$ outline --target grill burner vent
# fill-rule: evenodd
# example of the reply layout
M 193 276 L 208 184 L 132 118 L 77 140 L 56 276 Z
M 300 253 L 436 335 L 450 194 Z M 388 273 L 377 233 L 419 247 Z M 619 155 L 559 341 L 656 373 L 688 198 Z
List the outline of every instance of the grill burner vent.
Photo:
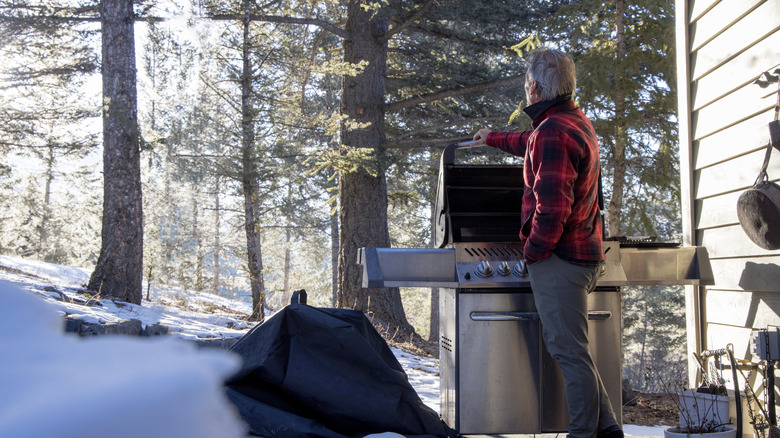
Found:
M 503 260 L 510 259 L 522 259 L 522 251 L 517 247 L 490 247 L 468 246 L 464 246 L 462 250 L 468 255 L 474 258 L 483 259 L 499 259 Z
M 521 261 L 523 257 L 522 247 L 521 249 L 519 242 L 483 242 L 481 243 L 467 242 L 451 244 L 455 251 L 455 258 L 457 263 L 478 263 L 484 261 L 494 262 L 503 261 L 511 262 L 512 261 Z
M 452 350 L 452 340 L 442 335 L 441 338 L 440 347 L 446 350 L 451 352 Z

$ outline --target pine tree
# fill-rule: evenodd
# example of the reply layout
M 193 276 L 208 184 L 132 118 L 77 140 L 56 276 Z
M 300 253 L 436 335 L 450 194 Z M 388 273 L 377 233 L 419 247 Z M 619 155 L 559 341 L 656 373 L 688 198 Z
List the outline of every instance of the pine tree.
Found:
M 394 245 L 414 247 L 432 245 L 432 213 L 419 207 L 426 205 L 434 208 L 439 160 L 438 148 L 457 141 L 470 140 L 474 132 L 484 127 L 500 130 L 513 130 L 527 125 L 526 121 L 512 115 L 524 99 L 522 86 L 524 69 L 523 60 L 510 48 L 539 26 L 542 20 L 560 8 L 559 2 L 537 2 L 520 8 L 511 3 L 464 1 L 454 8 L 448 3 L 425 3 L 429 8 L 420 18 L 393 38 L 388 63 L 388 84 L 386 109 L 388 139 L 386 144 L 392 165 L 388 172 L 388 193 L 392 222 L 391 234 Z M 403 290 L 404 305 L 415 303 L 431 315 L 427 330 L 430 341 L 438 337 L 438 291 L 431 289 L 429 303 L 425 306 L 419 305 L 420 290 Z M 485 147 L 476 159 L 491 163 L 500 163 L 508 160 L 506 155 Z M 406 12 L 397 15 L 405 18 L 416 12 L 403 2 L 392 6 Z M 399 230 L 415 230 L 405 233 Z
M 623 289 L 624 303 L 624 329 L 623 334 L 624 376 L 631 381 L 633 387 L 648 392 L 660 392 L 665 391 L 659 378 L 667 382 L 676 381 L 686 368 L 685 299 L 682 287 L 654 286 L 645 287 L 628 287 Z
M 139 130 L 137 120 L 137 104 L 135 66 L 134 25 L 133 0 L 104 0 L 101 4 L 103 99 L 103 141 L 104 189 L 102 239 L 101 249 L 97 264 L 90 278 L 88 288 L 102 295 L 138 304 L 142 301 L 143 213 L 141 191 Z
M 79 198 L 87 201 L 88 171 L 82 161 L 97 148 L 97 131 L 91 122 L 98 118 L 99 96 L 91 90 L 89 85 L 98 65 L 98 55 L 90 48 L 98 28 L 90 19 L 95 14 L 91 9 L 48 2 L 39 3 L 0 1 L 0 56 L 4 61 L 0 69 L 0 156 L 3 162 L 11 164 L 7 169 L 9 178 L 32 178 L 39 176 L 38 209 L 31 220 L 30 235 L 20 236 L 26 241 L 24 255 L 52 262 L 84 265 L 91 257 L 90 252 L 96 251 L 94 235 L 84 239 L 80 232 L 89 227 L 89 220 L 75 223 L 59 207 L 59 193 L 81 190 Z M 1 202 L 7 221 L 30 213 L 18 210 L 12 198 Z M 81 206 L 86 219 L 95 211 L 92 205 L 85 201 Z M 8 252 L 19 254 L 20 247 L 9 247 Z M 22 233 L 21 227 L 10 232 Z M 64 173 L 65 168 L 75 170 Z
M 666 0 L 656 0 L 633 4 L 618 1 L 587 0 L 561 9 L 541 34 L 541 40 L 558 43 L 572 53 L 578 68 L 578 101 L 590 117 L 599 136 L 602 152 L 602 171 L 606 180 L 605 194 L 608 201 L 608 221 L 609 235 L 658 235 L 664 228 L 658 225 L 668 220 L 673 223 L 672 229 L 679 230 L 679 179 L 676 116 L 676 100 L 673 3 Z M 649 201 L 664 210 L 664 214 L 653 216 L 656 211 L 643 208 Z M 673 237 L 674 233 L 664 233 L 666 238 Z
M 508 76 L 500 67 L 517 61 L 507 46 L 533 18 L 537 20 L 555 7 L 542 2 L 533 11 L 496 5 L 484 6 L 478 2 L 464 2 L 464 11 L 428 1 L 414 4 L 399 2 L 365 5 L 350 1 L 340 6 L 323 3 L 299 8 L 287 1 L 277 10 L 260 10 L 251 18 L 259 22 L 316 26 L 321 31 L 312 49 L 325 48 L 333 39 L 344 48 L 343 65 L 353 70 L 341 72 L 345 84 L 340 95 L 343 120 L 340 137 L 342 145 L 338 158 L 330 161 L 338 170 L 341 238 L 339 244 L 339 303 L 363 310 L 368 310 L 368 293 L 358 287 L 360 273 L 355 262 L 357 246 L 387 246 L 390 242 L 386 224 L 387 196 L 385 173 L 388 166 L 399 159 L 388 148 L 435 145 L 444 145 L 443 141 L 388 140 L 384 130 L 396 123 L 404 130 L 420 121 L 430 122 L 429 126 L 420 126 L 411 134 L 436 139 L 432 136 L 460 132 L 469 123 L 469 135 L 488 120 L 507 120 L 494 114 L 492 119 L 483 116 L 490 111 L 477 111 L 487 99 L 478 97 L 486 91 L 503 87 L 519 94 L 520 71 Z M 409 333 L 411 327 L 406 323 L 396 290 L 370 291 L 374 302 L 371 311 L 378 318 Z M 210 11 L 212 18 L 237 20 L 242 13 L 223 5 L 215 5 Z M 515 109 L 517 100 L 499 99 L 498 105 L 484 105 L 489 108 Z M 480 65 L 485 52 L 504 56 L 501 62 Z M 408 67 L 427 62 L 426 68 L 419 71 Z M 385 124 L 385 114 L 393 113 L 393 121 Z M 392 78 L 392 87 L 384 87 L 385 78 Z M 440 46 L 448 44 L 450 50 L 443 55 Z M 480 17 L 479 24 L 469 25 L 474 16 Z M 465 47 L 472 56 L 456 53 Z M 384 70 L 391 61 L 394 71 Z M 334 25 L 340 21 L 346 23 L 345 28 Z

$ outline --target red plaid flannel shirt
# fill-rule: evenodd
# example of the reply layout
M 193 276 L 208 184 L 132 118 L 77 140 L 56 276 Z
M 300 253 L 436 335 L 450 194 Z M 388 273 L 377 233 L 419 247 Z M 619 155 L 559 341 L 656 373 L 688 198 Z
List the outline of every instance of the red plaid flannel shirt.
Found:
M 521 218 L 522 225 L 520 235 L 526 262 L 530 264 L 550 257 L 551 252 L 566 260 L 574 262 L 596 263 L 604 258 L 602 242 L 602 224 L 598 203 L 599 149 L 596 135 L 591 123 L 574 103 L 567 100 L 552 106 L 532 122 L 533 131 L 509 132 L 491 132 L 486 139 L 488 145 L 524 158 L 524 190 Z

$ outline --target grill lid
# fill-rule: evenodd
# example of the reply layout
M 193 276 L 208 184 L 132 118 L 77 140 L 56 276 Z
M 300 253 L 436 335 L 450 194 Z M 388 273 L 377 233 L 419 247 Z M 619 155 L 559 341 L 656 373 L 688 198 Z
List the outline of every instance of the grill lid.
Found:
M 434 234 L 435 246 L 442 248 L 461 242 L 512 242 L 519 241 L 519 232 L 521 207 L 523 192 L 523 165 L 455 165 L 455 151 L 461 145 L 451 144 L 445 148 L 441 156 L 435 209 L 436 215 L 436 225 Z

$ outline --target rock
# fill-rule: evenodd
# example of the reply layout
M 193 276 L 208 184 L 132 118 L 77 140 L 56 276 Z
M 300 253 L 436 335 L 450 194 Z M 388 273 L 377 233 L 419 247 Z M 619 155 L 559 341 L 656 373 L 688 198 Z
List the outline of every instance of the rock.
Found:
M 102 335 L 111 334 L 116 334 L 140 336 L 142 332 L 142 325 L 141 321 L 134 319 L 126 319 L 116 323 L 92 324 L 82 322 L 81 329 L 79 333 L 82 336 Z
M 215 337 L 216 338 L 200 338 L 194 341 L 198 348 L 211 348 L 228 349 L 234 345 L 237 342 L 238 338 L 232 337 L 219 338 Z
M 143 328 L 141 321 L 133 319 L 127 319 L 114 323 L 94 324 L 66 315 L 65 320 L 65 331 L 79 334 L 81 336 L 112 335 L 125 335 L 149 337 L 170 335 L 171 331 L 169 327 L 159 323 L 154 324 L 150 324 Z M 198 338 L 193 341 L 198 348 L 211 348 L 228 350 L 237 342 L 239 338 L 233 337 L 213 337 L 211 338 Z
M 155 336 L 168 335 L 170 332 L 170 328 L 161 324 L 157 323 L 155 324 L 149 324 L 142 330 L 141 336 Z
M 75 318 L 71 318 L 70 316 L 66 316 L 65 321 L 65 332 L 69 333 L 73 333 L 80 334 L 82 325 L 83 322 L 79 319 Z

